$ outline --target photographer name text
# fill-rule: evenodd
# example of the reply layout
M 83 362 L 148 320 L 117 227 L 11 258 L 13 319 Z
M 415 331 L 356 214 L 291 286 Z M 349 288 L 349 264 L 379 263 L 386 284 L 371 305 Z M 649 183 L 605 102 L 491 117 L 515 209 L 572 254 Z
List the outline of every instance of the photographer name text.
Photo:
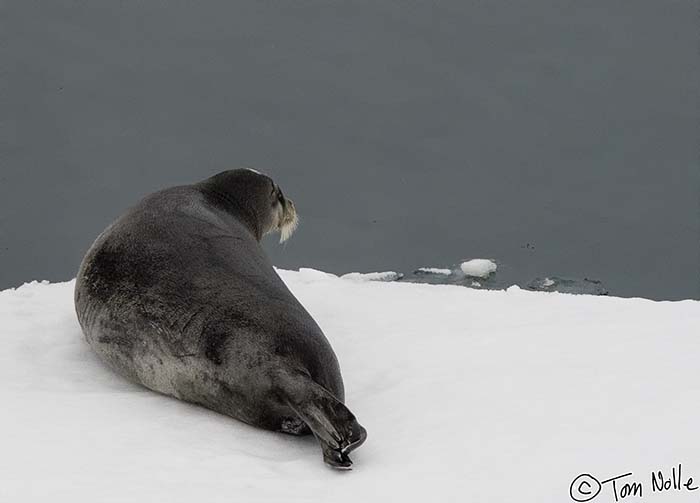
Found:
M 588 473 L 579 474 L 571 483 L 569 493 L 572 500 L 579 503 L 592 501 L 597 498 L 600 502 L 604 500 L 603 496 L 607 494 L 611 501 L 619 502 L 628 499 L 641 499 L 650 493 L 690 493 L 697 490 L 700 486 L 694 477 L 684 473 L 682 463 L 669 469 L 651 471 L 650 476 L 645 480 L 636 478 L 632 472 L 621 474 L 616 476 L 599 479 Z

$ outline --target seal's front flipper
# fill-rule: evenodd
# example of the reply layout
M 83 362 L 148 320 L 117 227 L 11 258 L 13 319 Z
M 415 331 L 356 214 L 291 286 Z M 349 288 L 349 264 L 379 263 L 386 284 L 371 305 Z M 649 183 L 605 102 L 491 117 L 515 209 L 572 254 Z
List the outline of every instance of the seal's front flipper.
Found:
M 367 436 L 366 431 L 357 421 L 355 417 L 343 403 L 338 400 L 327 390 L 305 375 L 298 375 L 293 386 L 287 387 L 286 394 L 286 400 L 288 404 L 310 428 L 321 444 L 324 460 L 328 465 L 338 468 L 349 468 L 353 463 L 347 455 L 362 444 Z

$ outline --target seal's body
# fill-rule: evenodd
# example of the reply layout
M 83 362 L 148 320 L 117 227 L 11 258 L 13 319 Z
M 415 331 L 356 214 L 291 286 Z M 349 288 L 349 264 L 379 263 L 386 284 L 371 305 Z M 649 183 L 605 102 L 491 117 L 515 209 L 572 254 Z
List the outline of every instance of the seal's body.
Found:
M 296 210 L 270 178 L 246 169 L 223 172 L 198 184 L 172 188 L 150 195 L 118 219 L 99 236 L 85 256 L 76 280 L 75 301 L 77 315 L 88 343 L 105 362 L 123 376 L 156 391 L 204 406 L 262 428 L 296 434 L 314 433 L 322 445 L 325 461 L 335 467 L 350 467 L 348 453 L 362 443 L 367 435 L 344 404 L 344 390 L 337 359 L 322 331 L 277 275 L 258 242 L 264 234 L 279 229 L 284 241 L 296 226 Z

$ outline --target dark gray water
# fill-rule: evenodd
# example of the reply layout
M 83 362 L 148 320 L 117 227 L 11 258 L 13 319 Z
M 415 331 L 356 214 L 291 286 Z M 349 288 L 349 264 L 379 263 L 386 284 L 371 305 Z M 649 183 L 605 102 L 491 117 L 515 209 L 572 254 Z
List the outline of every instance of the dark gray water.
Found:
M 306 266 L 336 272 L 385 270 L 410 271 L 422 266 L 444 267 L 475 256 L 498 259 L 503 281 L 526 284 L 539 276 L 601 280 L 612 295 L 667 299 L 700 298 L 698 125 L 697 3 L 689 0 L 477 2 L 331 1 L 94 2 L 13 0 L 0 3 L 0 289 L 33 279 L 65 280 L 72 277 L 89 242 L 118 214 L 142 196 L 161 187 L 191 182 L 232 166 L 248 165 L 271 174 L 296 202 L 303 220 L 297 235 L 284 247 L 265 242 L 276 265 L 287 268 Z

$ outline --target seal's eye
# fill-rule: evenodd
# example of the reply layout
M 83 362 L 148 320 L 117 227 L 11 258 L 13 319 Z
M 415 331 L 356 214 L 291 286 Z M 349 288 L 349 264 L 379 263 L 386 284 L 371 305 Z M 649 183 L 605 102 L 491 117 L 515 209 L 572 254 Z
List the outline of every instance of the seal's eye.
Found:
M 272 202 L 272 206 L 275 206 L 280 203 L 283 203 L 283 196 L 279 187 L 275 187 L 275 189 L 272 194 L 271 194 L 273 198 Z

